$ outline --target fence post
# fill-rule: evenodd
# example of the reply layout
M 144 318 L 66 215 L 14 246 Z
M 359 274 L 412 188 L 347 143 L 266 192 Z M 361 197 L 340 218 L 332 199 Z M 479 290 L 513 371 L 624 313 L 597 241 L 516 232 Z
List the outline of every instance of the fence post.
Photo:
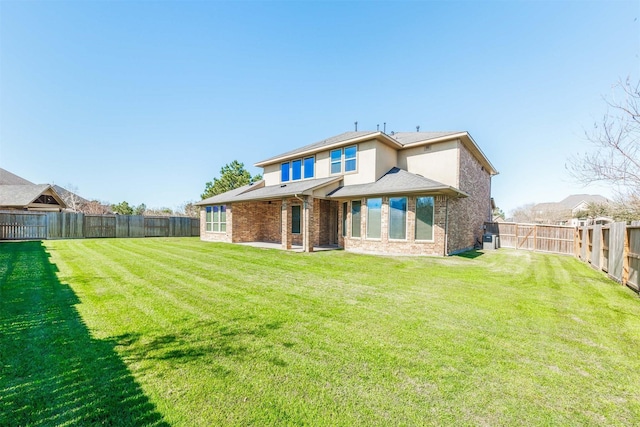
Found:
M 630 261 L 629 257 L 630 249 L 630 232 L 629 228 L 625 226 L 624 238 L 623 255 L 623 265 L 621 283 L 624 286 L 626 286 L 629 278 L 630 268 Z

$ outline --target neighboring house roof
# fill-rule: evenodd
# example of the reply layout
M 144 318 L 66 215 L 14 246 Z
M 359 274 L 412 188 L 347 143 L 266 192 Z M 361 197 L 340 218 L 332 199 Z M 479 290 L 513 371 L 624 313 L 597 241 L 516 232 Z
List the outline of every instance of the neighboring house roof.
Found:
M 533 209 L 536 211 L 558 211 L 563 210 L 572 211 L 583 203 L 591 203 L 606 204 L 610 203 L 610 200 L 603 196 L 599 195 L 579 194 L 571 195 L 559 202 L 547 202 L 534 205 Z
M 56 193 L 64 200 L 68 200 L 72 197 L 76 197 L 76 203 L 85 204 L 85 203 L 89 203 L 90 201 L 64 188 L 57 185 L 52 186 Z
M 0 185 L 35 185 L 31 182 L 8 171 L 0 167 Z
M 58 203 L 63 208 L 67 207 L 49 184 L 32 184 L 30 185 L 20 184 L 18 185 L 0 185 L 0 206 L 4 207 L 21 208 L 26 207 L 38 199 L 38 197 L 48 190 L 52 192 Z
M 80 203 L 88 203 L 89 201 L 57 185 L 41 184 L 35 184 L 0 167 L 0 206 L 7 207 L 25 207 L 35 201 L 45 191 L 50 190 L 62 208 L 67 208 L 66 201 L 75 196 L 75 202 Z
M 259 200 L 267 200 L 275 198 L 288 197 L 292 197 L 295 195 L 302 195 L 311 194 L 314 190 L 336 182 L 343 178 L 340 176 L 336 177 L 332 177 L 292 182 L 280 185 L 264 186 L 264 180 L 254 184 L 241 187 L 200 201 L 195 205 L 206 205 Z
M 353 185 L 341 187 L 328 194 L 328 197 L 335 198 L 341 198 L 365 196 L 419 193 L 442 194 L 447 194 L 462 197 L 467 197 L 467 194 L 455 188 L 396 167 L 394 167 L 379 179 L 372 183 Z
M 430 144 L 449 140 L 460 139 L 467 149 L 475 156 L 491 175 L 496 175 L 498 172 L 471 137 L 467 131 L 428 132 L 396 132 L 392 135 L 377 131 L 353 131 L 344 133 L 275 156 L 256 163 L 256 168 L 298 157 L 314 154 L 320 151 L 331 149 L 372 139 L 376 139 L 398 150 L 424 144 Z
M 603 196 L 599 195 L 579 194 L 575 195 L 571 195 L 559 202 L 563 207 L 569 209 L 573 209 L 577 207 L 582 203 L 591 203 L 606 204 L 610 203 L 610 200 Z

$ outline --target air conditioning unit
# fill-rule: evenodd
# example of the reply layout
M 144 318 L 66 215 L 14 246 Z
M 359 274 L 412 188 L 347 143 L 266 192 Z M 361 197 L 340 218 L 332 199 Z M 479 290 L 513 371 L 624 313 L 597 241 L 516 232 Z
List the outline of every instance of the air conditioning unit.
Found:
M 483 250 L 494 250 L 498 248 L 498 236 L 494 234 L 488 233 L 487 233 L 483 235 Z

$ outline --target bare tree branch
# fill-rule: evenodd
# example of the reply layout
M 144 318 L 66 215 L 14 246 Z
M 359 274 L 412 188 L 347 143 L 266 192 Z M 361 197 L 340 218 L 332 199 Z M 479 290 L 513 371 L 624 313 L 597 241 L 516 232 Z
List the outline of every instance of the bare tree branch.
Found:
M 640 82 L 632 82 L 628 77 L 625 81 L 621 80 L 613 87 L 614 91 L 610 98 L 603 98 L 609 108 L 601 122 L 594 125 L 594 129 L 590 132 L 585 132 L 586 137 L 591 146 L 591 151 L 579 154 L 570 158 L 567 167 L 570 174 L 581 183 L 588 184 L 598 182 L 603 182 L 615 185 L 618 190 L 631 194 L 640 194 Z M 617 99 L 616 94 L 622 95 Z

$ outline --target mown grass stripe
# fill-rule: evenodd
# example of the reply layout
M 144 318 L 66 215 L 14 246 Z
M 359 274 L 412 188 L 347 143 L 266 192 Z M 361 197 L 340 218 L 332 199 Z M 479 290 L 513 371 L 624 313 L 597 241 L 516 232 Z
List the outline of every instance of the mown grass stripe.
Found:
M 144 392 L 144 396 L 171 425 L 599 425 L 633 425 L 640 416 L 640 405 L 633 397 L 640 379 L 639 360 L 628 356 L 640 348 L 640 311 L 637 296 L 571 258 L 519 251 L 498 251 L 470 257 L 430 258 L 373 257 L 342 252 L 302 254 L 209 243 L 188 239 L 114 239 L 46 242 L 46 247 L 60 271 L 56 275 L 81 300 L 76 306 L 93 338 L 107 340 Z M 116 419 L 113 405 L 104 410 Z M 9 261 L 0 250 L 0 263 Z M 58 375 L 45 367 L 41 373 Z M 11 390 L 24 390 L 15 382 Z M 0 265 L 0 274 L 10 267 Z

